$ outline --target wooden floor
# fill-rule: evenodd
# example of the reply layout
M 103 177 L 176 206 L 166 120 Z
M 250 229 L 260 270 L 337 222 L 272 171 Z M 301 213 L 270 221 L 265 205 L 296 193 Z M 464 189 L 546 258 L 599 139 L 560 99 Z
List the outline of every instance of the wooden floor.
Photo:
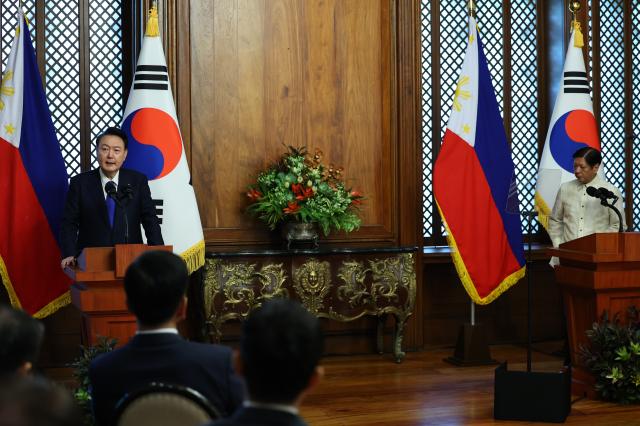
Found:
M 372 355 L 327 357 L 322 361 L 326 371 L 324 380 L 304 401 L 300 412 L 311 426 L 356 425 L 505 425 L 546 424 L 514 421 L 498 421 L 493 419 L 494 366 L 482 367 L 456 367 L 441 361 L 452 354 L 452 349 L 408 353 L 402 364 L 395 364 L 390 355 Z M 640 407 L 618 405 L 574 397 L 571 413 L 565 424 L 580 425 L 640 425 Z M 492 357 L 499 361 L 508 360 L 509 370 L 526 370 L 526 348 L 507 345 L 491 347 Z M 542 352 L 549 352 L 549 345 L 535 345 L 539 351 L 533 351 L 533 371 L 559 371 L 563 359 Z

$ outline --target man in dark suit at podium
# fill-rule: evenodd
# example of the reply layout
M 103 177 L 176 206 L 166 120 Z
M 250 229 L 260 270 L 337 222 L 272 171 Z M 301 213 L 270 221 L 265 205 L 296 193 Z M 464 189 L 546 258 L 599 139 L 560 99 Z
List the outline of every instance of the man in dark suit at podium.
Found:
M 61 268 L 75 266 L 75 259 L 85 247 L 98 247 L 111 246 L 121 243 L 143 243 L 140 226 L 144 227 L 148 245 L 164 245 L 159 221 L 156 215 L 147 178 L 144 174 L 131 170 L 121 168 L 127 156 L 128 141 L 125 133 L 118 128 L 110 127 L 97 138 L 97 153 L 99 168 L 71 178 L 62 220 L 60 240 L 62 253 Z
M 188 272 L 184 261 L 177 255 L 163 251 L 151 251 L 143 254 L 132 263 L 125 274 L 124 286 L 129 309 L 137 318 L 138 330 L 130 342 L 115 351 L 98 356 L 90 365 L 89 374 L 92 390 L 92 401 L 96 422 L 100 425 L 111 425 L 115 420 L 113 416 L 117 402 L 126 394 L 147 386 L 150 382 L 187 386 L 201 393 L 225 416 L 230 415 L 241 403 L 244 389 L 240 380 L 235 374 L 232 367 L 232 353 L 229 348 L 218 345 L 190 342 L 180 337 L 176 328 L 178 322 L 186 317 Z

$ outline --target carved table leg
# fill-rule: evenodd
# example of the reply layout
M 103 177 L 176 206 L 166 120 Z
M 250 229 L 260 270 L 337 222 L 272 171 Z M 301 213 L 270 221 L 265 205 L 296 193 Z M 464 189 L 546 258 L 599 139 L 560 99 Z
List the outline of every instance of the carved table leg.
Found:
M 396 323 L 396 327 L 394 339 L 394 355 L 396 363 L 401 363 L 406 354 L 402 351 L 403 333 L 406 319 L 401 319 L 394 315 Z
M 384 350 L 384 325 L 386 317 L 386 314 L 382 314 L 377 317 L 377 328 L 376 345 L 376 349 L 379 354 L 383 354 Z

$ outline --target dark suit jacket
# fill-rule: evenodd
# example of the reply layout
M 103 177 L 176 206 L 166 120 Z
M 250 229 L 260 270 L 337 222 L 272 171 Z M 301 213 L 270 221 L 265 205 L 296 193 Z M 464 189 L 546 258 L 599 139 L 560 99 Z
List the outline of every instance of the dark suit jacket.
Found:
M 89 370 L 93 409 L 97 424 L 102 425 L 112 425 L 112 417 L 116 404 L 126 393 L 134 391 L 154 381 L 191 387 L 207 398 L 224 416 L 228 416 L 241 404 L 244 390 L 242 382 L 234 373 L 231 362 L 232 353 L 229 348 L 218 345 L 190 342 L 173 333 L 135 335 L 131 341 L 122 347 L 98 357 L 91 363 Z
M 261 408 L 247 407 L 243 407 L 235 412 L 230 418 L 224 419 L 210 423 L 205 426 L 307 426 L 307 424 L 301 417 L 283 411 Z
M 76 256 L 86 247 L 98 247 L 111 246 L 125 242 L 125 227 L 124 216 L 121 206 L 116 206 L 114 217 L 114 226 L 112 230 L 109 222 L 106 204 L 98 168 L 71 178 L 61 225 L 61 231 L 60 240 L 63 258 L 70 256 Z M 129 185 L 132 190 L 132 199 L 122 199 L 127 215 L 129 231 L 128 243 L 143 243 L 140 225 L 144 227 L 148 245 L 163 245 L 163 241 L 159 221 L 156 215 L 147 179 L 145 175 L 136 171 L 125 169 L 120 169 L 118 187 L 119 192 Z

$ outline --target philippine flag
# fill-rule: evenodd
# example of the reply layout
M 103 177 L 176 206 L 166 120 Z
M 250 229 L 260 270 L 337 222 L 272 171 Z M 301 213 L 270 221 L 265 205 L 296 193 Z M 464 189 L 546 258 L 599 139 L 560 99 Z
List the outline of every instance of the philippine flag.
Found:
M 434 167 L 434 190 L 436 202 L 447 231 L 447 236 L 456 269 L 465 289 L 473 301 L 478 304 L 489 304 L 525 275 L 525 263 L 514 167 L 482 45 L 477 31 L 475 19 L 470 16 L 468 45 L 454 98 L 452 110 L 439 155 Z
M 28 27 L 20 10 L 17 29 L 0 91 L 0 273 L 12 304 L 39 318 L 47 316 L 70 302 L 69 289 L 71 281 L 63 272 L 60 266 L 61 254 L 57 239 L 68 183 L 68 177 L 47 104 Z
M 556 100 L 539 167 L 535 198 L 535 204 L 540 222 L 548 231 L 548 219 L 554 204 L 557 193 L 562 183 L 575 179 L 573 171 L 573 153 L 583 147 L 591 147 L 601 151 L 596 120 L 594 116 L 589 84 L 586 72 L 582 49 L 582 43 L 576 43 L 576 38 L 582 41 L 582 35 L 578 26 L 574 23 L 571 37 L 565 60 L 562 83 Z M 604 170 L 601 164 L 599 173 L 604 175 Z
M 162 233 L 165 243 L 173 245 L 174 251 L 184 259 L 191 273 L 204 265 L 205 243 L 195 194 L 190 182 L 190 174 L 179 128 L 164 54 L 158 30 L 158 19 L 156 6 L 152 6 L 150 15 L 137 64 L 133 85 L 125 110 L 122 128 L 127 134 L 129 139 L 128 155 L 123 166 L 146 174 L 161 223 Z

